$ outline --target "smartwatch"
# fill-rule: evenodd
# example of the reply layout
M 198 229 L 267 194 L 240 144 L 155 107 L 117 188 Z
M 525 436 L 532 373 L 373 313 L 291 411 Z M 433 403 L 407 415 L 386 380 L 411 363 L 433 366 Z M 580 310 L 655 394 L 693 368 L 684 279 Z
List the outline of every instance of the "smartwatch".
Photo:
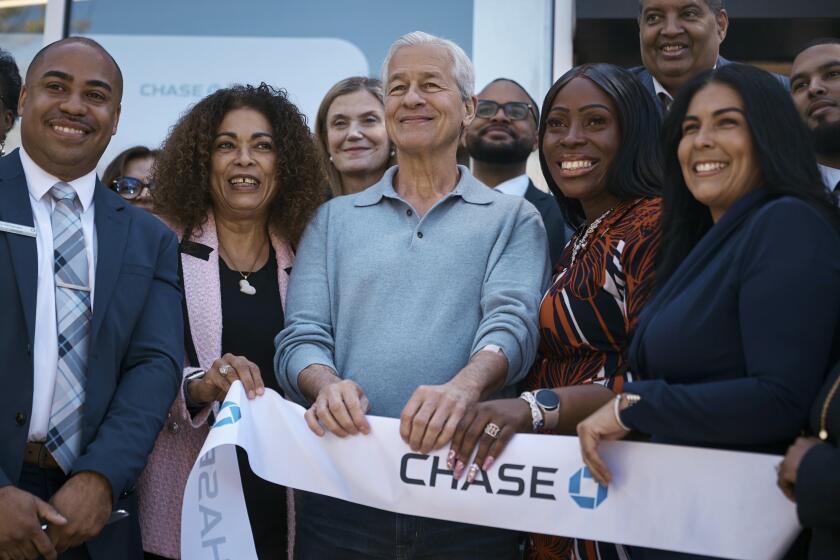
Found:
M 556 393 L 549 389 L 539 389 L 533 393 L 537 404 L 543 414 L 545 429 L 554 430 L 559 423 L 559 416 L 560 400 Z

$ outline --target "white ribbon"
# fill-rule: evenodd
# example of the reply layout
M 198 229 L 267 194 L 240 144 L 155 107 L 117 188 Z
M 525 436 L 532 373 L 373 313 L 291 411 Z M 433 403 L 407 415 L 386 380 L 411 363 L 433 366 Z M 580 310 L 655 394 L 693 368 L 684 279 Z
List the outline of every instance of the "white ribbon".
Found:
M 615 478 L 608 488 L 595 485 L 582 465 L 577 438 L 526 434 L 514 437 L 498 461 L 470 485 L 463 479 L 455 482 L 446 467 L 446 448 L 428 456 L 413 453 L 399 437 L 399 420 L 370 416 L 371 435 L 339 438 L 329 434 L 320 439 L 309 430 L 303 418 L 304 410 L 269 390 L 264 396 L 249 402 L 238 380 L 234 383 L 188 479 L 182 510 L 181 550 L 183 559 L 257 560 L 241 487 L 234 445 L 247 449 L 251 469 L 259 476 L 274 483 L 395 512 L 503 528 L 671 550 L 726 558 L 766 560 L 781 557 L 800 530 L 795 508 L 776 487 L 776 456 L 631 442 L 606 442 L 600 448 Z

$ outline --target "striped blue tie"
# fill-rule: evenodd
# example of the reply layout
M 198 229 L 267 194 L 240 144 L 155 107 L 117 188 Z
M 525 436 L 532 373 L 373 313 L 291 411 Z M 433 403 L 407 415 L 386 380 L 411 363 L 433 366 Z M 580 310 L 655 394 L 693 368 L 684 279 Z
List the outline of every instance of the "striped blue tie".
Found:
M 81 221 L 81 211 L 75 191 L 70 185 L 60 182 L 51 188 L 50 195 L 56 200 L 51 219 L 54 245 L 55 297 L 58 341 L 58 356 L 57 373 L 46 445 L 64 472 L 68 474 L 81 449 L 81 434 L 91 317 L 90 290 L 88 279 L 88 263 Z

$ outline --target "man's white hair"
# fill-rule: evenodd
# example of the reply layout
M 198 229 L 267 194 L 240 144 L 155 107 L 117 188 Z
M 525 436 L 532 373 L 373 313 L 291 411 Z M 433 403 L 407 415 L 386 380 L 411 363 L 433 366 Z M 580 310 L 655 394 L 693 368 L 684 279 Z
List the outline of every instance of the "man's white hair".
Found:
M 382 66 L 381 73 L 382 82 L 385 86 L 385 91 L 387 96 L 388 72 L 388 67 L 393 56 L 398 50 L 404 47 L 423 45 L 439 46 L 447 51 L 452 61 L 451 73 L 457 84 L 462 99 L 467 100 L 474 95 L 474 68 L 470 59 L 462 48 L 452 41 L 420 31 L 415 31 L 402 36 L 392 44 Z

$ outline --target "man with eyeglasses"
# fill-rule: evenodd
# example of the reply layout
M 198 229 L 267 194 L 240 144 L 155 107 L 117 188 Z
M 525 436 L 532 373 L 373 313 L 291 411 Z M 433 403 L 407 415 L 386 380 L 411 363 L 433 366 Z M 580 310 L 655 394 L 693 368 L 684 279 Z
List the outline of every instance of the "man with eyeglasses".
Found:
M 498 78 L 490 83 L 479 93 L 475 118 L 467 129 L 464 140 L 468 151 L 473 161 L 472 170 L 475 177 L 486 185 L 506 194 L 523 197 L 534 205 L 540 213 L 548 236 L 550 257 L 552 265 L 557 262 L 569 236 L 559 208 L 553 196 L 536 188 L 526 173 L 526 164 L 529 156 L 538 146 L 537 130 L 539 121 L 537 104 L 519 83 L 507 78 Z

